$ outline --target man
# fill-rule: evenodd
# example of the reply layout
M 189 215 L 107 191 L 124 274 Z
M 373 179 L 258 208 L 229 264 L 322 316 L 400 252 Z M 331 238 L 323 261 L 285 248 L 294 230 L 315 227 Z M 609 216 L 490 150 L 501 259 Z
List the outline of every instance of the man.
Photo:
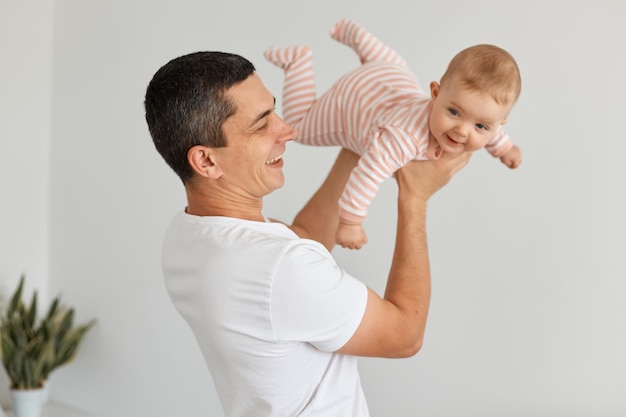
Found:
M 296 131 L 282 121 L 274 111 L 275 100 L 256 73 L 253 64 L 238 55 L 216 52 L 199 52 L 174 59 L 157 71 L 148 87 L 145 102 L 147 122 L 157 150 L 182 180 L 187 194 L 187 208 L 175 216 L 165 236 L 162 261 L 166 285 L 175 306 L 193 330 L 215 382 L 226 416 L 368 416 L 368 411 L 358 375 L 356 356 L 403 357 L 415 355 L 422 345 L 430 296 L 430 276 L 425 229 L 426 201 L 466 163 L 469 155 L 454 159 L 443 158 L 435 162 L 410 163 L 395 174 L 398 185 L 398 224 L 395 250 L 384 299 L 337 265 L 328 251 L 334 246 L 334 233 L 338 223 L 338 198 L 358 157 L 348 150 L 341 151 L 325 182 L 295 218 L 291 226 L 268 221 L 262 213 L 263 197 L 283 186 L 283 156 L 287 142 L 296 138 Z

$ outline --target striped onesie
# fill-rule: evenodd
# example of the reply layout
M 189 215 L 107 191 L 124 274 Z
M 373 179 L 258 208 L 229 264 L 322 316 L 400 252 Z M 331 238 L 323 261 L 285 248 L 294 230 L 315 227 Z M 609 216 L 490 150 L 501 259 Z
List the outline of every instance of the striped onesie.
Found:
M 339 146 L 347 148 L 361 156 L 339 200 L 340 216 L 348 221 L 360 223 L 366 217 L 368 209 L 382 182 L 411 160 L 426 160 L 439 158 L 442 152 L 437 143 L 429 138 L 429 117 L 431 106 L 431 97 L 422 88 L 402 57 L 351 20 L 342 20 L 336 25 L 331 34 L 334 39 L 351 47 L 358 55 L 363 65 L 344 75 L 323 95 L 317 99 L 313 74 L 312 52 L 305 46 L 266 50 L 265 57 L 271 62 L 285 70 L 283 92 L 283 119 L 298 130 L 297 142 L 317 146 Z M 501 156 L 513 146 L 505 132 L 501 128 L 494 138 L 485 146 L 493 156 Z

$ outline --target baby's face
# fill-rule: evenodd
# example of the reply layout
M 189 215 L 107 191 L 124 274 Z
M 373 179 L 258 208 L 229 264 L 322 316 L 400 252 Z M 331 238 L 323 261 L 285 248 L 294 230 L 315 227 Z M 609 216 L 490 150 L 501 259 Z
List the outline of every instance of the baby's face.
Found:
M 485 146 L 498 132 L 502 124 L 506 123 L 506 118 L 510 110 L 510 106 L 498 104 L 490 95 L 470 90 L 454 80 L 442 87 L 436 82 L 431 83 L 432 107 L 429 123 L 431 137 L 439 144 L 444 152 L 454 154 L 460 154 L 464 152 L 472 152 Z

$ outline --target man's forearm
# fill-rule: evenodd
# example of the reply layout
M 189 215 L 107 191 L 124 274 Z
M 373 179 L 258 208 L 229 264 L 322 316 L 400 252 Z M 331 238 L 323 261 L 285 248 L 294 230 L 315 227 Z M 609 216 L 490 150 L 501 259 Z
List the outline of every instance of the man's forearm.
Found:
M 426 200 L 419 198 L 403 189 L 403 184 L 399 180 L 398 221 L 395 249 L 384 298 L 395 305 L 403 314 L 407 330 L 406 336 L 411 341 L 412 351 L 418 351 L 422 345 L 430 303 L 431 281 L 429 259 L 426 232 L 426 215 L 427 205 Z
M 358 162 L 358 155 L 346 149 L 342 149 L 339 154 L 325 181 L 313 196 L 296 216 L 291 227 L 300 237 L 312 239 L 321 242 L 329 251 L 335 246 L 335 235 L 338 224 L 338 201 L 351 172 Z
M 408 285 L 413 286 L 416 281 L 430 282 L 430 272 L 427 239 L 426 234 L 426 203 L 420 203 L 407 208 L 407 204 L 399 203 L 398 224 L 395 249 L 390 272 L 391 276 L 386 289 L 385 298 L 390 299 L 405 294 L 405 288 L 398 288 Z

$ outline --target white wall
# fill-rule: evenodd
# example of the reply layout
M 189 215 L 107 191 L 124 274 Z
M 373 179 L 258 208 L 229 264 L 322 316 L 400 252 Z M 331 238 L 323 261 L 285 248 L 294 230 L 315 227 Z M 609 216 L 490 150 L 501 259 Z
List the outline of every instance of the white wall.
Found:
M 44 0 L 1 0 L 0 5 L 0 309 L 15 288 L 22 274 L 26 275 L 25 292 L 29 298 L 35 287 L 41 300 L 45 302 L 49 270 L 48 266 L 50 157 L 50 113 L 52 69 L 52 2 Z M 3 367 L 0 373 L 0 404 L 6 405 L 8 401 L 8 381 Z
M 428 221 L 434 289 L 425 348 L 416 357 L 404 360 L 362 359 L 362 376 L 373 416 L 621 416 L 626 414 L 626 304 L 621 301 L 626 289 L 626 202 L 622 158 L 626 151 L 626 136 L 624 132 L 626 53 L 624 49 L 626 6 L 621 0 L 501 2 L 497 0 L 432 2 L 316 1 L 231 2 L 130 0 L 100 2 L 57 0 L 54 9 L 54 53 L 52 73 L 52 148 L 48 149 L 48 111 L 25 100 L 23 92 L 0 96 L 2 116 L 26 120 L 30 138 L 50 155 L 34 168 L 32 147 L 8 148 L 2 125 L 2 261 L 0 273 L 34 269 L 39 276 L 49 276 L 50 293 L 62 292 L 65 300 L 75 305 L 80 319 L 99 318 L 75 362 L 52 376 L 50 398 L 104 417 L 123 416 L 222 415 L 212 383 L 192 335 L 170 304 L 162 284 L 159 260 L 161 237 L 170 217 L 185 204 L 182 186 L 153 149 L 143 117 L 143 93 L 153 73 L 170 58 L 197 50 L 220 49 L 239 53 L 253 60 L 266 84 L 280 100 L 282 73 L 261 58 L 265 46 L 305 43 L 314 48 L 319 91 L 358 63 L 350 50 L 330 40 L 328 30 L 339 17 L 353 17 L 404 56 L 424 84 L 440 76 L 452 55 L 467 45 L 486 41 L 506 47 L 517 59 L 523 75 L 523 92 L 506 128 L 524 152 L 524 164 L 514 172 L 482 153 L 432 202 Z M 334 251 L 342 266 L 382 292 L 393 244 L 395 187 L 388 181 L 377 196 L 366 224 L 371 241 L 361 252 Z M 266 214 L 289 221 L 324 176 L 337 150 L 309 148 L 292 144 L 286 156 L 286 186 L 266 201 Z M 13 22 L 9 30 L 13 40 L 0 43 L 20 55 L 35 45 L 46 55 L 48 17 L 13 0 L 7 3 L 40 20 L 32 39 L 19 36 L 24 28 Z M 19 259 L 31 254 L 11 244 L 32 227 L 34 237 L 45 242 L 47 222 L 35 227 L 32 220 L 50 214 L 48 253 L 38 246 L 33 265 L 22 266 Z M 12 70 L 2 64 L 2 88 L 29 84 L 34 79 L 46 85 L 47 70 L 31 75 L 31 61 L 18 61 Z M 40 106 L 50 96 L 44 87 L 27 94 Z M 13 124 L 6 137 L 14 137 L 23 127 Z M 52 184 L 44 182 L 50 164 Z M 4 214 L 9 200 L 16 208 Z M 4 70 L 16 83 L 7 83 Z

